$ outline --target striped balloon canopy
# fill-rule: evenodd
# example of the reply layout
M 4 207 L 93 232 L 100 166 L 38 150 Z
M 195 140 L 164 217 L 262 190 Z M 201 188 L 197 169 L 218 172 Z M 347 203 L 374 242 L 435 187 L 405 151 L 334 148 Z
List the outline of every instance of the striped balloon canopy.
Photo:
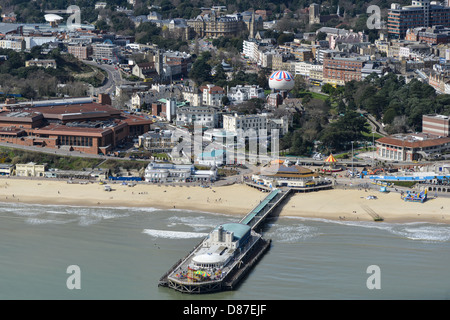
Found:
M 287 71 L 284 71 L 281 70 L 273 72 L 269 78 L 269 87 L 273 89 L 280 90 L 291 90 L 294 86 L 294 79 L 292 75 L 292 74 Z
M 293 79 L 292 75 L 289 72 L 285 71 L 275 71 L 269 78 L 269 80 L 282 81 L 292 81 Z

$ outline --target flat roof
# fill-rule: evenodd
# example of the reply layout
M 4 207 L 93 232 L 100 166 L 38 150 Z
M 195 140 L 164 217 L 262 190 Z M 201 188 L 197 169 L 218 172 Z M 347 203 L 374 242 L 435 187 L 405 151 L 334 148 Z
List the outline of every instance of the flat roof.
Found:
M 251 229 L 249 226 L 241 223 L 226 223 L 218 226 L 213 230 L 217 230 L 220 226 L 222 226 L 224 231 L 226 231 L 233 232 L 233 235 L 235 239 L 240 239 L 244 237 Z
M 450 144 L 450 137 L 443 137 L 431 135 L 422 135 L 422 138 L 417 139 L 418 135 L 403 135 L 400 134 L 381 138 L 375 141 L 379 143 L 392 145 L 400 147 L 417 148 L 421 148 L 441 145 L 446 144 Z
M 50 124 L 50 125 L 34 130 L 34 134 L 65 135 L 78 136 L 97 137 L 101 137 L 113 132 L 112 129 L 108 127 L 109 128 L 94 128 L 78 127 L 74 127 L 58 124 Z

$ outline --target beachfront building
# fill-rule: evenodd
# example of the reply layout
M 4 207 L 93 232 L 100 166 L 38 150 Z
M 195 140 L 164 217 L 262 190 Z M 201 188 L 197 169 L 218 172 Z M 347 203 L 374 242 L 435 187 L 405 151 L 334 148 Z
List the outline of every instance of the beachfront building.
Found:
M 30 162 L 26 164 L 16 164 L 15 170 L 15 174 L 16 176 L 25 177 L 44 177 L 47 166 L 47 164 L 37 164 L 33 162 Z
M 0 166 L 0 175 L 5 176 L 11 176 L 13 173 L 14 169 L 14 165 L 10 164 L 1 163 Z
M 299 188 L 312 187 L 316 187 L 314 186 L 329 184 L 328 180 L 319 176 L 319 174 L 307 168 L 296 165 L 290 166 L 272 163 L 269 167 L 262 168 L 259 174 L 252 175 L 252 181 L 256 184 L 272 188 L 283 187 Z
M 69 100 L 58 104 L 54 101 L 33 102 L 34 106 L 17 104 L 5 105 L 0 113 L 0 142 L 29 146 L 37 146 L 56 149 L 62 149 L 68 151 L 78 151 L 91 154 L 106 154 L 110 152 L 119 144 L 136 137 L 148 131 L 153 121 L 139 116 L 123 113 L 109 105 L 82 101 L 78 104 L 71 104 Z
M 217 179 L 217 170 L 197 170 L 194 165 L 190 164 L 184 165 L 179 165 L 167 163 L 162 163 L 150 162 L 146 168 L 144 174 L 146 182 L 160 183 L 164 183 L 169 182 L 169 183 L 200 182 L 211 182 Z
M 414 134 L 396 134 L 380 138 L 375 142 L 377 150 L 376 153 L 377 159 L 395 161 L 418 161 L 423 159 L 427 159 L 434 156 L 438 156 L 445 152 L 450 151 L 450 137 L 445 137 L 424 133 L 418 133 Z

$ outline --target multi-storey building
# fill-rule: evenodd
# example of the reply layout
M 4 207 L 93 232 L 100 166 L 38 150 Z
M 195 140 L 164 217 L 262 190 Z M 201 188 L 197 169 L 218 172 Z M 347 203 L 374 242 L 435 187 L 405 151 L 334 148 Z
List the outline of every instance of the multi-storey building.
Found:
M 441 154 L 450 150 L 450 117 L 443 115 L 423 115 L 422 126 L 422 133 L 406 134 L 397 134 L 381 138 L 376 141 L 377 152 L 377 158 L 385 160 L 402 161 L 414 161 L 428 158 L 433 155 Z
M 11 49 L 15 51 L 21 51 L 25 49 L 26 47 L 25 41 L 22 39 L 3 39 L 1 40 L 0 41 L 0 48 L 5 49 Z
M 69 44 L 67 48 L 68 49 L 68 53 L 71 54 L 77 58 L 81 60 L 86 60 L 90 58 L 92 56 L 93 50 L 91 45 L 83 44 Z
M 150 131 L 140 136 L 138 141 L 139 147 L 143 147 L 147 150 L 154 152 L 171 152 L 173 148 L 179 141 L 172 141 L 172 132 L 168 130 L 164 131 Z
M 388 21 L 387 25 L 389 34 L 393 37 L 401 38 L 406 36 L 407 30 L 419 27 L 429 27 L 439 25 L 446 27 L 450 27 L 450 7 L 434 3 L 429 0 L 413 0 L 411 5 L 402 7 L 397 3 L 392 4 L 388 14 Z
M 221 106 L 222 102 L 222 99 L 225 95 L 225 90 L 221 87 L 210 84 L 205 85 L 207 86 L 202 86 L 198 89 L 202 92 L 202 101 L 203 105 L 212 106 Z
M 323 81 L 326 83 L 330 83 L 339 85 L 343 85 L 347 82 L 354 80 L 359 81 L 362 79 L 361 71 L 366 61 L 361 58 L 343 58 L 334 56 L 336 57 L 328 57 L 324 58 L 323 69 Z
M 92 59 L 103 60 L 107 60 L 114 61 L 118 59 L 119 50 L 117 46 L 113 44 L 109 43 L 98 43 L 92 45 L 93 49 Z
M 218 114 L 216 108 L 209 106 L 199 106 L 195 107 L 191 106 L 186 106 L 182 107 L 178 107 L 176 110 L 176 126 L 185 126 L 200 125 L 206 127 L 215 128 L 218 124 Z
M 423 133 L 434 134 L 440 136 L 449 137 L 450 135 L 450 116 L 440 115 L 423 115 L 422 126 L 422 131 Z
M 237 35 L 238 31 L 242 30 L 243 21 L 234 17 L 224 16 L 218 16 L 215 11 L 211 11 L 210 15 L 200 15 L 193 19 L 187 21 L 187 25 L 193 29 L 196 35 L 200 37 L 212 37 L 217 38 L 223 36 L 232 36 Z
M 0 141 L 20 145 L 72 150 L 93 154 L 106 154 L 119 144 L 134 136 L 137 136 L 149 130 L 152 120 L 146 119 L 133 115 L 122 113 L 118 110 L 108 105 L 97 103 L 63 104 L 55 104 L 55 101 L 45 102 L 36 101 L 41 104 L 32 107 L 15 104 L 4 106 L 0 116 Z

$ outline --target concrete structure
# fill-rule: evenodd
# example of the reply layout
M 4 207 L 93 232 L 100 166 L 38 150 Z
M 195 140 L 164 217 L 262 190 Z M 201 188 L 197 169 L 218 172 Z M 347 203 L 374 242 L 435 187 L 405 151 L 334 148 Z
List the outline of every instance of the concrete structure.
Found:
M 118 61 L 119 49 L 117 46 L 111 43 L 97 43 L 92 45 L 93 50 L 92 57 L 94 59 L 99 60 Z

